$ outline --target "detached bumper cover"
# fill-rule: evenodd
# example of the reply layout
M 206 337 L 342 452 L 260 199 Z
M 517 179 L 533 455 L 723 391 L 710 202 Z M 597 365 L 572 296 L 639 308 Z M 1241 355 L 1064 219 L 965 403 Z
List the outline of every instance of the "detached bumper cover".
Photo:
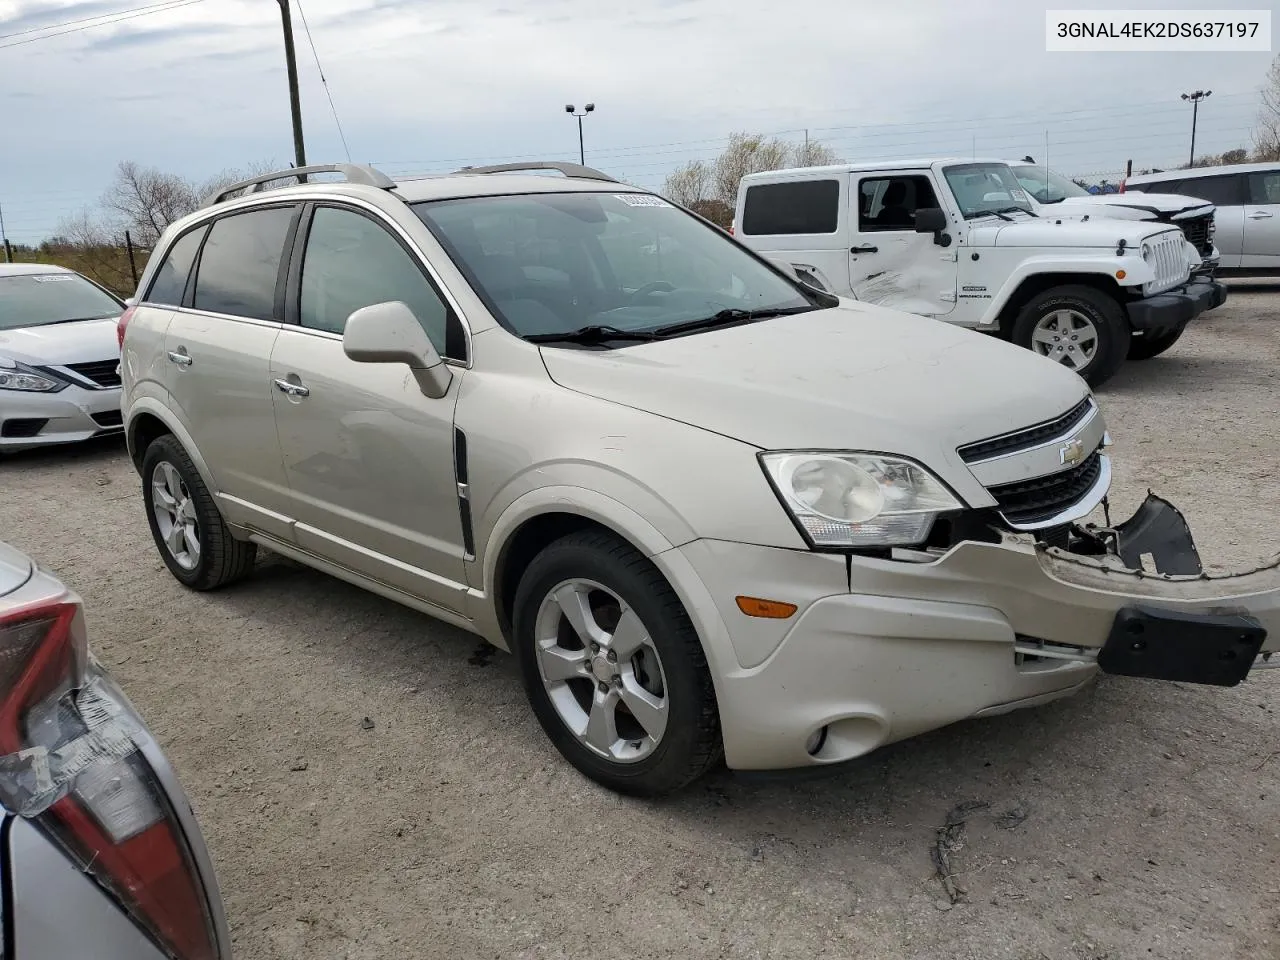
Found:
M 1204 312 L 1222 305 L 1227 299 L 1227 288 L 1221 283 L 1205 277 L 1198 277 L 1181 287 L 1153 296 L 1129 302 L 1127 308 L 1130 323 L 1134 330 L 1162 332 L 1183 327 Z

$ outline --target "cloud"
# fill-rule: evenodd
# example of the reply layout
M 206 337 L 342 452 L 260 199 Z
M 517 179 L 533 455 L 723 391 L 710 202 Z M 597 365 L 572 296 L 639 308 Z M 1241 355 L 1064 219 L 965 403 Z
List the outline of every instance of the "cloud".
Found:
M 89 52 L 107 52 L 163 44 L 171 47 L 179 45 L 186 39 L 205 39 L 234 33 L 236 28 L 215 24 L 190 24 L 154 29 L 128 28 L 103 36 L 91 38 L 83 48 Z
M 120 0 L 83 0 L 69 5 L 55 6 L 47 4 L 29 4 L 19 5 L 14 13 L 0 21 L 0 28 L 6 36 L 78 20 L 116 13 L 123 9 Z

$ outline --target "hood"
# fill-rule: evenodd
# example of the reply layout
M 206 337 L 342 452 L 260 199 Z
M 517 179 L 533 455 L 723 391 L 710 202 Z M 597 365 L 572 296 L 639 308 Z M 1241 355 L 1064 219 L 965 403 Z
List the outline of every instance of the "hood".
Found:
M 941 322 L 866 304 L 850 303 L 842 306 L 607 351 L 542 347 L 543 358 L 552 380 L 569 389 L 705 429 L 766 449 L 810 448 L 868 450 L 905 455 L 938 468 L 939 456 L 959 464 L 956 447 L 1057 417 L 1087 394 L 1085 382 L 1067 368 L 998 339 Z
M 1060 214 L 1084 215 L 1141 220 L 1175 220 L 1212 214 L 1216 210 L 1215 205 L 1206 201 L 1182 195 L 1134 192 L 1080 197 L 1070 197 L 1053 204 L 1040 206 L 1045 217 Z M 1097 211 L 1100 206 L 1107 209 Z
M 100 361 L 120 358 L 116 330 L 116 318 L 50 324 L 0 331 L 0 355 L 30 365 L 53 366 Z
M 0 597 L 10 594 L 26 583 L 31 577 L 33 573 L 33 565 L 30 559 L 18 550 L 0 541 Z
M 1092 216 L 1087 220 L 1077 219 L 1074 212 L 1068 216 L 1055 216 L 1049 208 L 1043 208 L 1042 216 L 1006 222 L 985 217 L 969 230 L 968 245 L 1028 248 L 1116 248 L 1122 238 L 1128 247 L 1139 247 L 1143 241 L 1177 228 L 1169 224 L 1121 219 L 1105 216 Z

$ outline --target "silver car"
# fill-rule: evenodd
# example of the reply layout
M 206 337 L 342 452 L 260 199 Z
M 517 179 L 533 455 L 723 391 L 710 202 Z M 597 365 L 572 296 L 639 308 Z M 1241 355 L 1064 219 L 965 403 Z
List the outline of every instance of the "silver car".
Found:
M 187 799 L 170 766 L 131 704 L 88 651 L 80 597 L 20 552 L 0 542 L 0 832 L 5 903 L 3 917 L 5 956 L 33 960 L 91 957 L 102 960 L 221 960 L 230 956 L 229 938 L 211 862 Z
M 113 294 L 72 270 L 46 264 L 0 264 L 0 454 L 53 444 L 73 442 L 121 431 L 119 352 L 116 323 L 125 306 Z
M 1280 569 L 1274 564 L 1235 578 L 1207 579 L 1180 513 L 1154 496 L 1127 522 L 1082 523 L 1104 500 L 1112 477 L 1102 412 L 1082 379 L 1062 366 L 985 335 L 814 291 L 685 209 L 587 168 L 553 163 L 564 178 L 491 167 L 396 183 L 368 166 L 311 167 L 307 184 L 263 190 L 295 170 L 246 181 L 165 231 L 123 324 L 124 419 L 153 537 L 170 572 L 193 589 L 216 589 L 250 573 L 259 544 L 475 633 L 518 656 L 532 710 L 563 755 L 587 775 L 618 790 L 650 795 L 676 790 L 723 758 L 738 769 L 816 767 L 851 760 L 887 743 L 954 721 L 1041 703 L 1079 690 L 1099 672 L 1233 685 L 1270 654 L 1280 622 Z

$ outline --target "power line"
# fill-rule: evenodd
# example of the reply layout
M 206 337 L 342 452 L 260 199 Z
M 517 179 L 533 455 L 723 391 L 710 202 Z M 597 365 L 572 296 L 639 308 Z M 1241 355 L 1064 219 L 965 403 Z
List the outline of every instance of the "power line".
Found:
M 305 32 L 314 57 L 323 87 L 330 106 L 331 110 L 348 162 L 351 162 L 351 155 L 326 78 L 323 72 L 305 13 L 302 8 L 301 0 L 294 0 L 304 27 Z
M 167 4 L 158 4 L 147 7 L 133 8 L 132 12 L 123 10 L 121 14 L 103 15 L 111 19 L 93 18 L 86 19 L 100 21 L 52 33 L 47 33 L 8 43 L 0 44 L 0 49 L 7 48 L 87 30 L 161 12 L 164 12 L 203 2 L 205 0 L 178 0 Z M 23 31 L 7 36 L 17 36 L 33 31 Z M 68 23 L 82 23 L 85 21 L 71 21 Z
M 154 9 L 171 5 L 176 0 L 163 0 L 163 2 L 140 7 L 129 8 L 111 13 L 38 26 L 7 34 L 0 34 L 0 40 L 7 39 L 32 33 L 48 31 L 63 27 L 75 25 L 137 11 Z

